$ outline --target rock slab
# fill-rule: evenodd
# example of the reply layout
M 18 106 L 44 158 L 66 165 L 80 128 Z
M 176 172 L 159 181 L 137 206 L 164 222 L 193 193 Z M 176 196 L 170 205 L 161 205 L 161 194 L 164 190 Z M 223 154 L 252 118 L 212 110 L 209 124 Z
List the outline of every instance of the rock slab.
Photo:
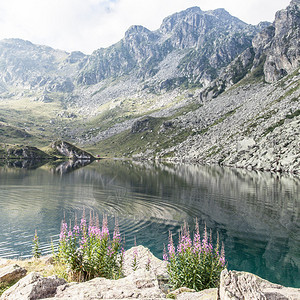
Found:
M 55 295 L 58 286 L 65 284 L 67 282 L 63 279 L 55 277 L 57 276 L 46 277 L 41 276 L 38 272 L 32 272 L 23 278 L 10 288 L 3 293 L 0 300 L 32 300 L 48 298 Z
M 218 289 L 216 288 L 210 288 L 212 289 L 208 289 L 198 292 L 194 292 L 192 293 L 186 292 L 179 294 L 176 298 L 176 300 L 218 300 Z
M 1 268 L 0 271 L 0 282 L 10 283 L 11 282 L 19 279 L 25 276 L 27 272 L 24 268 L 22 268 L 16 264 L 12 265 L 9 265 Z
M 287 288 L 280 285 L 271 283 L 253 274 L 245 272 L 231 271 L 224 269 L 221 274 L 219 294 L 221 300 L 246 300 L 255 299 L 278 300 L 300 300 L 300 289 L 294 288 Z
M 137 298 L 142 299 L 160 299 L 165 298 L 165 295 L 159 288 L 158 282 L 155 276 L 154 272 L 140 269 L 132 273 L 127 277 L 117 280 L 111 280 L 103 278 L 96 278 L 84 283 L 72 283 L 63 285 L 58 287 L 56 295 L 51 299 L 75 299 L 79 300 L 94 299 L 133 299 Z

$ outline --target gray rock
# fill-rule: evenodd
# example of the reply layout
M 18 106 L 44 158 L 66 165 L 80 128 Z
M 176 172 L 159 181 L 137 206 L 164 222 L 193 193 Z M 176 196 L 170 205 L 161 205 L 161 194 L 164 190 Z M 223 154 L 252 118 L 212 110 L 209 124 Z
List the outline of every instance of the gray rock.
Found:
M 192 289 L 185 287 L 181 287 L 177 289 L 169 293 L 168 292 L 167 298 L 176 299 L 177 299 L 178 296 L 183 293 L 190 295 L 195 292 L 197 292 L 193 289 Z
M 270 300 L 283 299 L 296 300 L 300 298 L 300 289 L 292 288 L 287 288 L 280 285 L 271 283 L 253 274 L 245 272 L 231 271 L 226 269 L 221 272 L 219 294 L 221 300 L 228 300 L 232 299 L 236 300 L 243 299 L 263 299 Z
M 3 293 L 0 299 L 3 300 L 32 300 L 39 299 L 48 298 L 55 295 L 58 286 L 65 284 L 67 282 L 63 279 L 57 278 L 56 276 L 46 277 L 48 278 L 42 277 L 38 272 L 32 272 L 23 278 L 10 288 Z
M 126 277 L 118 280 L 111 280 L 103 278 L 96 278 L 84 283 L 72 283 L 61 286 L 58 288 L 57 293 L 53 299 L 75 299 L 79 300 L 90 299 L 133 299 L 137 298 L 142 299 L 158 299 L 165 298 L 165 294 L 160 289 L 156 278 L 154 272 L 140 269 Z
M 137 270 L 141 269 L 146 271 L 146 267 L 149 260 L 149 267 L 151 271 L 153 271 L 156 276 L 162 278 L 166 278 L 168 277 L 167 272 L 167 263 L 159 259 L 152 254 L 149 249 L 141 245 L 138 246 L 134 247 L 133 247 L 126 251 L 125 251 L 124 255 L 123 270 L 124 275 L 127 276 L 133 273 L 133 268 L 132 266 L 134 253 L 136 253 L 137 257 L 137 267 L 136 265 Z
M 212 289 L 208 289 L 198 292 L 184 292 L 179 294 L 176 298 L 176 300 L 218 300 L 218 289 L 216 288 L 210 288 Z
M 19 279 L 25 276 L 27 272 L 26 269 L 22 268 L 16 264 L 14 265 L 9 265 L 5 267 L 0 268 L 0 282 L 10 283 L 11 282 Z
M 91 161 L 95 159 L 93 155 L 69 143 L 65 141 L 55 141 L 57 142 L 53 142 L 50 146 L 53 150 L 53 154 L 56 155 L 62 155 L 68 158 L 75 160 L 91 160 Z

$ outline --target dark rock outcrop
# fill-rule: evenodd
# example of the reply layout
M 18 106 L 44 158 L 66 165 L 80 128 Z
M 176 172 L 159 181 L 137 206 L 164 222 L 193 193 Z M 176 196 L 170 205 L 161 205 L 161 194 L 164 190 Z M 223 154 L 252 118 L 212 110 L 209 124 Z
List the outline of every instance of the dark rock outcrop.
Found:
M 49 298 L 55 295 L 57 290 L 57 287 L 66 283 L 65 279 L 58 278 L 55 276 L 48 277 L 46 278 L 35 272 L 32 272 L 18 282 L 2 294 L 0 300 L 31 300 Z
M 146 131 L 155 129 L 154 128 L 155 118 L 148 116 L 146 116 L 141 119 L 134 122 L 131 129 L 131 133 L 140 133 Z
M 54 157 L 50 155 L 35 147 L 30 146 L 18 145 L 12 146 L 14 145 L 6 145 L 1 147 L 0 152 L 0 159 L 17 159 L 34 160 L 38 160 L 51 159 Z
M 19 266 L 15 264 L 16 265 L 10 265 L 0 268 L 0 283 L 2 282 L 9 283 L 18 280 L 26 275 L 27 271 Z
M 91 161 L 95 159 L 93 155 L 69 143 L 65 141 L 55 141 L 57 142 L 53 142 L 50 146 L 52 155 L 56 155 L 66 157 L 73 160 L 87 160 Z

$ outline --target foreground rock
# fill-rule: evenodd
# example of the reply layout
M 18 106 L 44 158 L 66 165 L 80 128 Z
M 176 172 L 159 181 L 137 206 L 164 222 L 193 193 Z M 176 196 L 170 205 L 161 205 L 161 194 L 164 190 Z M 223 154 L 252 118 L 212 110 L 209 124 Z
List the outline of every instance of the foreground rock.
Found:
M 0 299 L 3 300 L 30 300 L 48 298 L 55 295 L 58 286 L 65 284 L 67 282 L 63 279 L 57 278 L 56 276 L 46 277 L 48 278 L 42 277 L 38 272 L 32 272 L 18 282 L 6 291 L 3 294 Z
M 17 280 L 25 276 L 27 272 L 25 269 L 15 264 L 16 265 L 9 265 L 4 267 L 0 269 L 0 283 L 2 282 L 9 283 Z
M 165 298 L 165 294 L 160 289 L 156 278 L 154 272 L 140 269 L 126 277 L 118 280 L 110 280 L 103 278 L 96 278 L 85 283 L 71 283 L 59 287 L 57 293 L 53 299 L 79 299 L 77 300 L 86 299 L 126 299 L 130 298 L 149 299 L 160 299 Z
M 280 285 L 269 282 L 251 273 L 224 270 L 221 275 L 219 289 L 215 288 L 205 290 L 198 292 L 194 290 L 183 287 L 171 292 L 168 285 L 164 284 L 167 279 L 167 274 L 166 263 L 153 256 L 149 249 L 142 246 L 138 246 L 125 251 L 123 271 L 126 277 L 116 280 L 111 280 L 103 278 L 96 278 L 86 282 L 80 283 L 73 282 L 68 284 L 64 279 L 60 279 L 55 276 L 47 277 L 42 277 L 39 273 L 33 272 L 23 278 L 4 293 L 0 298 L 0 300 L 9 300 L 58 299 L 62 300 L 69 299 L 83 300 L 110 299 L 150 299 L 154 300 L 158 299 L 169 298 L 181 300 L 191 300 L 195 299 L 200 300 L 253 300 L 258 299 L 273 300 L 286 299 L 293 300 L 300 299 L 300 289 L 294 288 L 287 288 Z M 134 253 L 137 258 L 136 270 L 133 270 L 132 264 Z M 2 273 L 7 266 L 4 266 L 0 271 Z M 147 270 L 150 262 L 150 270 Z
M 178 300 L 218 300 L 218 289 L 216 288 L 211 288 L 213 289 L 208 289 L 198 292 L 192 292 L 194 293 L 188 292 L 184 292 L 179 294 L 176 298 Z
M 242 299 L 284 299 L 295 300 L 300 299 L 300 289 L 292 288 L 287 288 L 280 285 L 271 283 L 253 274 L 245 272 L 232 271 L 224 270 L 221 275 L 220 284 L 219 295 L 221 300 Z
M 149 262 L 149 266 L 156 276 L 162 278 L 166 278 L 168 277 L 167 272 L 167 263 L 159 259 L 152 254 L 149 249 L 141 245 L 138 246 L 134 247 L 133 247 L 126 251 L 125 251 L 124 255 L 123 270 L 124 275 L 127 276 L 133 273 L 134 272 L 132 266 L 133 259 L 134 253 L 136 253 L 137 261 L 136 269 L 139 270 L 139 269 L 143 269 L 145 270 L 148 262 Z

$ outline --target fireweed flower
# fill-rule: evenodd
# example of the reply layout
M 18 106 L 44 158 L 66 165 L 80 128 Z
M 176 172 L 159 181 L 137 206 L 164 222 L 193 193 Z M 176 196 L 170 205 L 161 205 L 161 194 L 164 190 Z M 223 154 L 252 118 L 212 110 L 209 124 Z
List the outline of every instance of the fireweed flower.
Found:
M 73 232 L 76 236 L 77 235 L 80 233 L 80 229 L 78 225 L 75 225 L 73 228 Z
M 170 279 L 170 283 L 174 289 L 184 286 L 194 289 L 198 291 L 209 288 L 218 287 L 221 271 L 226 267 L 224 245 L 222 245 L 221 255 L 219 255 L 219 237 L 217 237 L 217 241 L 215 249 L 212 240 L 212 235 L 211 233 L 208 241 L 207 228 L 205 226 L 202 242 L 199 232 L 199 227 L 197 223 L 196 224 L 193 240 L 191 240 L 189 230 L 187 224 L 185 223 L 179 234 L 177 249 L 176 253 L 171 231 L 169 235 L 168 253 L 165 248 L 163 258 L 167 263 L 167 271 Z
M 138 252 L 136 247 L 133 252 L 133 258 L 132 265 L 133 271 L 136 271 L 137 269 L 137 262 Z
M 116 220 L 116 225 L 114 233 L 114 237 L 111 241 L 107 224 L 107 216 L 103 216 L 103 221 L 102 228 L 99 227 L 99 219 L 98 215 L 95 216 L 90 213 L 90 219 L 88 225 L 83 213 L 79 226 L 75 218 L 75 224 L 72 229 L 72 223 L 68 230 L 68 227 L 64 220 L 61 225 L 60 237 L 57 255 L 53 247 L 54 254 L 61 263 L 67 265 L 71 270 L 75 280 L 88 280 L 97 277 L 103 277 L 113 279 L 119 279 L 122 275 L 122 267 L 124 255 L 124 249 L 121 244 L 121 237 Z
M 62 221 L 61 229 L 60 233 L 59 240 L 62 241 L 66 239 L 68 230 L 68 226 L 67 223 L 63 222 Z
M 174 245 L 171 231 L 169 231 L 169 240 L 168 249 L 169 257 L 172 258 L 175 256 L 175 249 Z
M 105 215 L 103 215 L 102 230 L 101 234 L 103 238 L 104 237 L 108 237 L 109 236 L 109 232 L 107 224 L 107 216 Z
M 163 255 L 163 259 L 164 261 L 168 261 L 168 256 L 165 245 L 164 243 Z
M 86 220 L 87 219 L 83 218 L 81 219 L 80 228 L 81 230 L 85 229 L 87 227 Z
M 225 252 L 224 245 L 222 242 L 221 254 L 220 258 L 220 262 L 222 266 L 225 266 Z
M 119 227 L 117 219 L 115 221 L 115 227 L 113 235 L 113 240 L 114 242 L 118 242 L 122 239 L 121 238 L 119 230 Z
M 151 261 L 149 254 L 148 255 L 146 265 L 147 266 L 145 266 L 147 271 L 150 271 Z

